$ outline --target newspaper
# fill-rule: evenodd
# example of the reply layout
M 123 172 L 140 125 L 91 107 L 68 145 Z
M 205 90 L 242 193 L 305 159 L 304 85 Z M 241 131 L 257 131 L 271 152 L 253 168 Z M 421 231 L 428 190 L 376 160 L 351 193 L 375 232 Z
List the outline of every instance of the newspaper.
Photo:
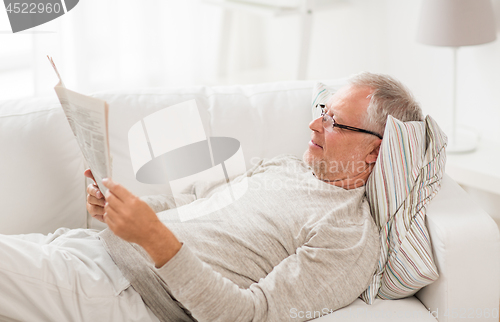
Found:
M 96 183 L 103 194 L 108 190 L 102 183 L 102 178 L 111 178 L 112 173 L 111 164 L 111 158 L 109 146 L 108 123 L 108 116 L 109 106 L 105 101 L 80 94 L 67 89 L 64 84 L 58 71 L 52 59 L 47 56 L 53 67 L 59 79 L 59 83 L 54 88 L 83 155 L 89 166 L 95 179 Z

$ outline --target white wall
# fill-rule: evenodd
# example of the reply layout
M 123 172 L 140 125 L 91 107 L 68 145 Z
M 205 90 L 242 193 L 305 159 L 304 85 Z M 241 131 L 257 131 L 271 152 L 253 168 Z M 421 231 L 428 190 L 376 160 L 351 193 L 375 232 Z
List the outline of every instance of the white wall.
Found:
M 315 13 L 313 19 L 313 36 L 311 42 L 308 79 L 321 79 L 343 77 L 365 70 L 390 74 L 404 82 L 413 92 L 422 105 L 425 114 L 431 114 L 446 131 L 451 125 L 450 115 L 452 95 L 452 52 L 450 48 L 428 46 L 417 43 L 415 39 L 421 0 L 351 0 L 335 8 Z M 458 92 L 457 103 L 459 124 L 470 124 L 486 138 L 500 140 L 500 100 L 498 95 L 500 84 L 500 39 L 492 43 L 471 47 L 462 47 L 458 54 Z M 254 16 L 259 21 L 266 24 L 266 30 L 262 32 L 262 37 L 266 39 L 267 46 L 253 54 L 258 55 L 265 51 L 266 59 L 265 68 L 261 67 L 261 78 L 255 76 L 249 79 L 233 74 L 233 81 L 264 81 L 281 80 L 293 78 L 298 60 L 298 49 L 299 18 L 294 16 L 269 18 Z M 498 25 L 500 31 L 500 0 L 493 0 Z

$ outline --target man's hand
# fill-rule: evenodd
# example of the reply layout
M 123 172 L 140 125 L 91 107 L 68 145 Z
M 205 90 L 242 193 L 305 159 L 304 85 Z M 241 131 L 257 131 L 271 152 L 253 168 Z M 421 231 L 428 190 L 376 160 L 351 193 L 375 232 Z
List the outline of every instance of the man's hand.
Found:
M 104 216 L 104 206 L 106 201 L 103 194 L 100 190 L 97 185 L 94 177 L 90 169 L 86 169 L 84 173 L 85 176 L 93 180 L 95 184 L 89 184 L 87 187 L 87 201 L 86 206 L 87 210 L 91 216 L 104 223 L 103 214 Z
M 130 192 L 121 185 L 116 183 L 111 179 L 103 179 L 103 184 L 109 189 L 106 193 L 105 197 L 107 201 L 104 206 L 104 213 L 103 217 L 105 222 L 112 231 L 119 237 L 127 241 L 138 244 L 146 250 L 154 261 L 157 267 L 161 267 L 181 249 L 181 244 L 174 235 L 164 224 L 160 222 L 156 214 L 148 204 Z

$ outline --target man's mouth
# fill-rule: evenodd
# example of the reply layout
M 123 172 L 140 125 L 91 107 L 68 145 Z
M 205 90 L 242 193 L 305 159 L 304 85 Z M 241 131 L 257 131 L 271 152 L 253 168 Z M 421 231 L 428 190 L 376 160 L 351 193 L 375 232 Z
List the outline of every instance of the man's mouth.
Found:
M 318 147 L 322 149 L 323 147 L 319 145 L 312 140 L 310 141 L 310 145 L 312 145 L 316 147 Z

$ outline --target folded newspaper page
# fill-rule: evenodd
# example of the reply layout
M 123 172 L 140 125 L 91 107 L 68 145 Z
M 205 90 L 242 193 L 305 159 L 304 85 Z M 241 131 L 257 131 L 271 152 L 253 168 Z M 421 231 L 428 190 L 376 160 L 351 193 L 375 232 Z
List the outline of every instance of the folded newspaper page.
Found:
M 108 114 L 109 106 L 105 101 L 80 94 L 67 89 L 64 84 L 58 71 L 52 59 L 47 56 L 53 67 L 59 79 L 59 83 L 54 88 L 64 111 L 71 128 L 76 138 L 82 153 L 88 164 L 99 188 L 104 195 L 107 189 L 102 183 L 102 178 L 111 178 L 111 159 L 109 146 L 108 125 Z

